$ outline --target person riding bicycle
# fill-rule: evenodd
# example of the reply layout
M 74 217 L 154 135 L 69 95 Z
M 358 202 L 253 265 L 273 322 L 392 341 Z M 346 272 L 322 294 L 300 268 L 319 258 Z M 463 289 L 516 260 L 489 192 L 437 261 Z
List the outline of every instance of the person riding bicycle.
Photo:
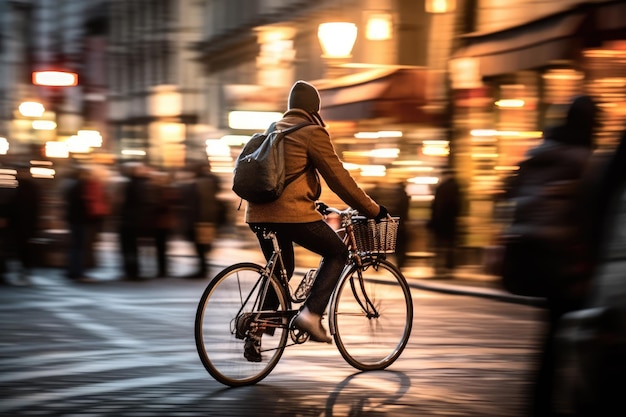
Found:
M 262 237 L 264 229 L 276 232 L 289 279 L 293 274 L 295 266 L 293 242 L 321 256 L 322 261 L 310 293 L 301 310 L 294 319 L 294 325 L 309 334 L 311 341 L 331 343 L 331 339 L 320 321 L 348 257 L 348 249 L 336 232 L 326 223 L 316 205 L 321 193 L 320 174 L 335 194 L 351 207 L 358 210 L 362 215 L 379 220 L 387 217 L 388 212 L 385 207 L 377 203 L 361 189 L 343 165 L 332 144 L 330 136 L 320 115 L 320 96 L 318 90 L 311 84 L 301 80 L 294 83 L 288 96 L 288 110 L 276 124 L 276 129 L 284 129 L 307 121 L 313 123 L 290 134 L 284 138 L 286 181 L 294 177 L 277 200 L 267 203 L 248 203 L 245 218 L 249 226 L 256 234 L 265 258 L 269 259 L 273 251 L 272 242 Z M 260 348 L 261 334 L 248 336 L 244 350 L 247 359 L 253 361 L 260 361 Z

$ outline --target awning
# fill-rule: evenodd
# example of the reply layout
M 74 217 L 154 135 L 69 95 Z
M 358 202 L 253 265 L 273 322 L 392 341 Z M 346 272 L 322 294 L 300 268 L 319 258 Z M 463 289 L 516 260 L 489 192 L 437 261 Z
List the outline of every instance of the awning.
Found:
M 427 71 L 423 68 L 394 68 L 388 69 L 371 70 L 338 78 L 333 80 L 316 82 L 321 98 L 321 114 L 324 119 L 338 121 L 342 120 L 383 119 L 396 122 L 413 122 L 417 123 L 433 121 L 433 117 L 424 112 L 423 108 L 426 103 Z
M 545 66 L 552 61 L 567 59 L 574 59 L 585 43 L 573 42 L 577 38 L 583 37 L 589 33 L 611 32 L 615 33 L 626 29 L 626 8 L 624 2 L 609 1 L 605 3 L 583 4 L 571 9 L 521 25 L 493 32 L 479 32 L 462 35 L 467 45 L 454 54 L 452 58 L 476 58 L 479 62 L 479 71 L 482 76 L 490 76 Z

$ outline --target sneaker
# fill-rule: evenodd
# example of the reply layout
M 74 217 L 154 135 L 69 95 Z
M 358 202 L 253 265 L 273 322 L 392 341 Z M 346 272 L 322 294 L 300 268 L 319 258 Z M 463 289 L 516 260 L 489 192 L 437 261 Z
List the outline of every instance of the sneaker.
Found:
M 320 315 L 310 312 L 308 308 L 304 306 L 304 309 L 294 318 L 293 325 L 309 334 L 311 340 L 323 343 L 331 343 L 332 339 L 321 324 L 322 317 Z
M 261 337 L 253 334 L 249 334 L 245 339 L 244 346 L 244 356 L 248 361 L 253 362 L 262 362 L 261 349 Z

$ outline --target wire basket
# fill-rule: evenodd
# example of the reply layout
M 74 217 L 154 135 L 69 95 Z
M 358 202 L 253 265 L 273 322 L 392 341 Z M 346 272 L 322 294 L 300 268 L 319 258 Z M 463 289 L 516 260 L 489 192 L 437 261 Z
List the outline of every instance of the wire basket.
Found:
M 398 228 L 399 224 L 399 217 L 395 217 L 384 219 L 377 223 L 374 219 L 367 219 L 363 217 L 355 217 L 352 222 L 357 248 L 357 252 L 364 253 L 395 253 Z

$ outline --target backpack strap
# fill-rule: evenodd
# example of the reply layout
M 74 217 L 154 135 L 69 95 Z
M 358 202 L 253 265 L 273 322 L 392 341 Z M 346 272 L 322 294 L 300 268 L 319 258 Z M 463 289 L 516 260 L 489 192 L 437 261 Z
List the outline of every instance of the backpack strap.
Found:
M 308 122 L 305 122 L 298 124 L 283 130 L 282 131 L 285 136 L 288 134 L 300 129 L 306 126 L 310 125 L 314 125 L 314 123 Z M 285 180 L 285 188 L 292 182 L 298 178 L 302 175 L 309 169 L 309 165 L 310 165 L 307 160 L 307 163 L 303 169 L 292 176 L 289 180 Z

